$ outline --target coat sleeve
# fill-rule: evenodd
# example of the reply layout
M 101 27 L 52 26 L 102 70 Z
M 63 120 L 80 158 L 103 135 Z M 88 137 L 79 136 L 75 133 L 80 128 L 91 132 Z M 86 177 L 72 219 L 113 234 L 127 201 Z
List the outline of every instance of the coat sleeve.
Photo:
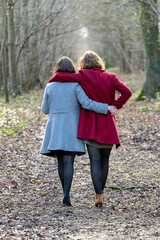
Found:
M 123 83 L 115 76 L 117 75 L 113 75 L 113 77 L 115 89 L 116 90 L 121 94 L 118 98 L 119 99 L 113 100 L 115 101 L 111 104 L 117 107 L 117 109 L 123 108 L 122 107 L 127 101 L 131 96 L 132 95 L 132 91 Z
M 79 84 L 76 87 L 76 96 L 79 102 L 83 108 L 88 110 L 103 114 L 107 114 L 108 110 L 108 104 L 102 103 L 97 102 L 88 98 L 88 97 L 83 90 Z
M 83 77 L 84 76 L 80 73 L 76 73 L 62 72 L 57 72 L 49 81 L 49 83 L 57 81 L 60 82 L 76 82 L 80 83 L 82 81 Z
M 49 106 L 48 97 L 47 90 L 47 86 L 46 86 L 43 97 L 42 108 L 41 109 L 44 114 L 48 114 L 49 112 Z

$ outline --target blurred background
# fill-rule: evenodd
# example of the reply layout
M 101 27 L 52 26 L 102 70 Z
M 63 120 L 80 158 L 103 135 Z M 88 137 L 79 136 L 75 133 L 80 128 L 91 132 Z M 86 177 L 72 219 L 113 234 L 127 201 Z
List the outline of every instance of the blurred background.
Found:
M 160 1 L 154 0 L 139 1 L 123 0 L 57 0 L 1 0 L 0 5 L 0 48 L 1 52 L 0 65 L 0 92 L 6 96 L 6 103 L 11 95 L 14 97 L 25 91 L 29 91 L 37 87 L 42 89 L 52 75 L 53 69 L 56 62 L 61 56 L 68 56 L 76 63 L 86 50 L 90 50 L 94 51 L 102 57 L 106 63 L 106 70 L 118 73 L 130 74 L 137 73 L 137 76 L 141 76 L 141 80 L 140 88 L 144 79 L 148 83 L 142 87 L 141 95 L 154 96 L 160 84 L 160 69 L 159 26 L 159 13 Z M 146 75 L 140 75 L 146 71 Z

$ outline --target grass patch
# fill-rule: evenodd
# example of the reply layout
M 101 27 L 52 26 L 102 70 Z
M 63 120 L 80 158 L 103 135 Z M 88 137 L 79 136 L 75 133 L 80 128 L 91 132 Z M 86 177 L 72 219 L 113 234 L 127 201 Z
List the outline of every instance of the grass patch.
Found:
M 21 133 L 33 122 L 34 122 L 37 109 L 40 109 L 42 102 L 43 92 L 41 91 L 31 91 L 30 94 L 25 94 L 21 96 L 16 97 L 16 99 L 12 99 L 11 98 L 10 103 L 6 104 L 4 103 L 4 99 L 0 98 L 0 109 L 1 107 L 0 114 L 0 135 L 7 136 L 9 135 L 16 136 L 20 133 Z
M 138 101 L 140 101 L 145 100 L 144 91 L 142 90 L 141 89 L 138 95 L 135 100 Z
M 142 106 L 137 109 L 138 112 L 151 111 L 153 110 L 153 107 L 147 106 Z

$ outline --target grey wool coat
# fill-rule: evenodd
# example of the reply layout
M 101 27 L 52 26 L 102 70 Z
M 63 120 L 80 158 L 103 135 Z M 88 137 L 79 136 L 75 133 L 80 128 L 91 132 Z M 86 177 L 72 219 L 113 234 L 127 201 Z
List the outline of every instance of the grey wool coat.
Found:
M 70 82 L 66 83 L 54 82 L 46 85 L 43 98 L 42 111 L 43 113 L 48 114 L 48 119 L 45 131 L 43 142 L 41 148 L 40 153 L 48 156 L 50 152 L 56 150 L 61 150 L 74 152 L 85 153 L 85 148 L 83 140 L 77 138 L 78 127 L 80 111 L 82 106 L 83 108 L 103 114 L 107 114 L 108 109 L 108 105 L 106 104 L 96 102 L 88 98 L 88 97 L 78 83 L 72 83 Z

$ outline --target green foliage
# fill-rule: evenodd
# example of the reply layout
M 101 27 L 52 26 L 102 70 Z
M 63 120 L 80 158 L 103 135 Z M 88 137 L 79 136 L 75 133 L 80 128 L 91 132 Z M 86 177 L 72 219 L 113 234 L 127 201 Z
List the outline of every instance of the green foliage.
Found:
M 23 132 L 30 124 L 34 122 L 36 113 L 37 107 L 40 107 L 42 102 L 42 95 L 43 95 L 42 91 L 38 91 L 38 92 L 33 91 L 29 94 L 26 94 L 22 96 L 17 96 L 14 100 L 13 98 L 9 104 L 4 104 L 2 99 L 0 99 L 0 104 L 1 108 L 0 113 L 0 135 L 6 136 L 10 135 L 15 136 Z
M 1 112 L 2 112 L 0 116 L 0 120 L 1 128 L 0 133 L 4 135 L 15 135 L 22 132 L 33 118 L 33 113 L 32 115 L 28 109 L 18 108 L 19 109 L 10 108 L 12 107 L 8 105 L 7 107 L 2 108 Z
M 138 112 L 141 112 L 155 110 L 160 110 L 160 92 L 157 92 L 155 96 L 156 96 L 156 100 L 154 100 L 154 104 L 151 105 L 153 106 L 147 106 L 149 105 L 145 106 L 142 106 L 137 109 Z M 143 94 L 143 90 L 141 90 L 141 91 L 136 99 L 136 101 L 145 100 L 148 102 L 150 102 L 150 99 L 147 99 Z
M 160 110 L 160 92 L 157 92 L 156 95 L 156 99 L 155 104 L 154 102 L 155 108 L 156 110 Z
M 137 110 L 138 112 L 151 111 L 153 108 L 149 106 L 141 106 L 143 107 L 139 107 Z
M 141 101 L 145 99 L 144 92 L 143 88 L 139 93 L 136 99 L 136 101 Z
M 157 92 L 155 93 L 160 95 L 160 86 L 159 86 L 156 91 Z

